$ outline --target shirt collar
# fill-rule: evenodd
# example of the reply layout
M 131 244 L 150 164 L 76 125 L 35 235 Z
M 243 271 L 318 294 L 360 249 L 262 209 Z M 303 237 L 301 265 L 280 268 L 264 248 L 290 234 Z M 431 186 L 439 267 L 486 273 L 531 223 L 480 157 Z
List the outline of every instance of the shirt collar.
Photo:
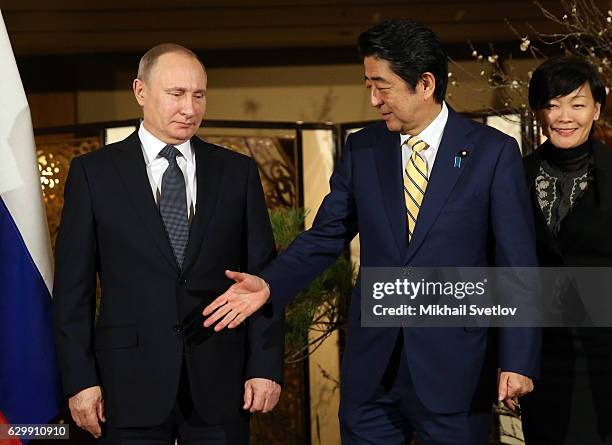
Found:
M 157 138 L 145 128 L 143 122 L 141 122 L 139 127 L 138 134 L 140 140 L 143 147 L 146 158 L 145 160 L 147 165 L 151 164 L 153 162 L 159 157 L 159 153 L 167 144 Z M 188 164 L 193 164 L 194 161 L 193 156 L 193 151 L 189 140 L 179 145 L 174 145 L 182 155 Z
M 434 120 L 419 134 L 417 135 L 420 139 L 428 144 L 428 146 L 437 149 L 441 140 L 443 131 L 447 121 L 449 112 L 445 102 L 443 101 L 441 110 Z M 400 141 L 403 145 L 407 139 L 414 135 L 406 134 L 400 134 Z

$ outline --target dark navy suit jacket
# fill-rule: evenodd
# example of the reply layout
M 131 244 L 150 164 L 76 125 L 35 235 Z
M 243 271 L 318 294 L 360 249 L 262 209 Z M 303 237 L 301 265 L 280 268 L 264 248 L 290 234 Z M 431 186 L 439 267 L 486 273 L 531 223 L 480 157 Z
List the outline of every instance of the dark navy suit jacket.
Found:
M 532 211 L 519 150 L 514 139 L 494 129 L 475 122 L 450 111 L 412 239 L 408 244 L 401 161 L 400 135 L 389 131 L 383 122 L 376 123 L 348 137 L 342 159 L 330 180 L 331 190 L 320 207 L 312 228 L 299 236 L 290 247 L 264 270 L 262 277 L 270 284 L 272 304 L 285 304 L 318 274 L 331 264 L 358 232 L 361 245 L 361 266 L 375 267 L 424 266 L 537 266 Z M 410 371 L 418 396 L 429 410 L 441 413 L 468 411 L 486 375 L 494 384 L 496 367 L 533 377 L 538 371 L 540 332 L 536 329 L 501 328 L 497 330 L 482 328 L 403 328 L 404 345 Z M 364 399 L 372 395 L 381 380 L 401 328 L 362 328 L 360 324 L 360 284 L 359 278 L 353 292 L 349 314 L 349 330 L 342 368 L 342 398 Z M 454 167 L 455 156 L 463 149 L 469 151 L 458 169 Z M 487 366 L 487 349 L 496 351 L 496 363 L 491 367 Z

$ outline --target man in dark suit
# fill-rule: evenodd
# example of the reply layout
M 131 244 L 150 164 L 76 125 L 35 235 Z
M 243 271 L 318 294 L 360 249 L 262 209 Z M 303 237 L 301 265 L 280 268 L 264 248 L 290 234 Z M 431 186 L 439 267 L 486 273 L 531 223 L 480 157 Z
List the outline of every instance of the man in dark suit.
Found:
M 214 329 L 235 328 L 270 298 L 273 305 L 282 305 L 335 260 L 358 232 L 361 245 L 361 266 L 372 267 L 428 266 L 536 266 L 533 220 L 518 147 L 514 138 L 458 115 L 444 104 L 448 73 L 446 52 L 436 35 L 427 28 L 408 21 L 398 20 L 379 24 L 360 36 L 359 44 L 364 60 L 366 86 L 371 90 L 371 102 L 385 119 L 349 136 L 341 160 L 331 179 L 331 190 L 320 207 L 312 228 L 304 233 L 258 277 L 229 271 L 225 274 L 237 282 L 205 309 L 206 327 L 218 322 Z M 346 444 L 408 444 L 415 433 L 423 445 L 435 444 L 472 445 L 487 444 L 491 407 L 498 378 L 497 397 L 515 410 L 518 397 L 532 390 L 532 379 L 537 373 L 540 332 L 534 329 L 438 328 L 365 328 L 360 326 L 361 289 L 359 277 L 352 296 L 346 348 L 343 355 L 340 416 L 342 440 Z M 489 360 L 492 348 L 496 359 Z
M 133 89 L 144 118 L 138 130 L 124 140 L 73 160 L 66 183 L 64 208 L 56 249 L 56 268 L 54 293 L 54 315 L 58 354 L 65 394 L 75 423 L 106 443 L 173 444 L 176 438 L 184 444 L 247 444 L 249 412 L 273 410 L 280 394 L 283 348 L 282 311 L 259 311 L 242 329 L 217 333 L 202 327 L 202 308 L 231 283 L 222 273 L 226 267 L 258 274 L 275 255 L 274 242 L 257 168 L 250 158 L 207 143 L 194 136 L 201 124 L 206 104 L 206 75 L 203 65 L 192 51 L 173 43 L 154 47 L 142 57 Z M 102 293 L 98 319 L 94 327 L 96 274 L 100 281 Z

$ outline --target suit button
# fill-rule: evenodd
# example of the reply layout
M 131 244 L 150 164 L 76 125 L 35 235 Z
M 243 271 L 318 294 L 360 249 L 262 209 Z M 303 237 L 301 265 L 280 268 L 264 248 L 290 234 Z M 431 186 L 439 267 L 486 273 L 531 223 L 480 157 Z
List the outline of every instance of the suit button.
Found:
M 187 285 L 187 279 L 181 278 L 178 280 L 179 284 L 183 285 Z
M 182 324 L 178 323 L 173 326 L 173 330 L 177 335 L 181 335 L 184 333 Z

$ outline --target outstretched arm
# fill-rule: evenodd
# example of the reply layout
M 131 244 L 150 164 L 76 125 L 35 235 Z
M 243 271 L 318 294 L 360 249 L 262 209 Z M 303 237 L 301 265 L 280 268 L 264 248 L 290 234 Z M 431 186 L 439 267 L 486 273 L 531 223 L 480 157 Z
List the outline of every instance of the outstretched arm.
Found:
M 218 321 L 215 331 L 226 327 L 234 328 L 270 300 L 274 307 L 281 307 L 287 303 L 319 274 L 333 263 L 341 252 L 347 247 L 358 231 L 357 216 L 353 192 L 351 135 L 349 136 L 342 159 L 334 172 L 330 181 L 330 192 L 323 201 L 315 219 L 312 228 L 299 235 L 288 248 L 257 276 L 228 271 L 226 275 L 236 283 L 204 309 L 204 315 L 210 317 L 204 322 L 207 327 Z

